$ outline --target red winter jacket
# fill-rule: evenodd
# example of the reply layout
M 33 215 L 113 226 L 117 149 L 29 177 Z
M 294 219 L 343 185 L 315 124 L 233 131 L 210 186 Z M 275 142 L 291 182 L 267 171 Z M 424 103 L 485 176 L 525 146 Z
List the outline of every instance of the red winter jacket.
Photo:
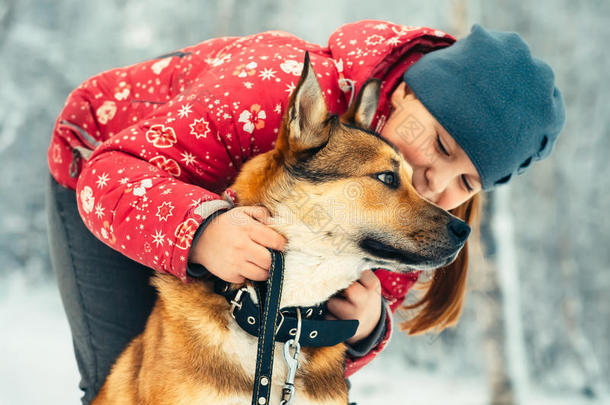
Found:
M 158 271 L 171 273 L 185 281 L 187 260 L 194 232 L 207 216 L 231 205 L 219 195 L 232 183 L 245 161 L 274 147 L 282 116 L 301 73 L 305 51 L 308 51 L 330 112 L 343 113 L 366 80 L 373 77 L 382 79 L 380 102 L 372 125 L 380 132 L 391 109 L 389 97 L 405 70 L 425 53 L 451 45 L 456 39 L 441 31 L 425 27 L 406 26 L 377 20 L 365 20 L 343 25 L 332 33 L 326 46 L 316 45 L 283 31 L 268 31 L 247 36 L 214 38 L 153 60 L 103 72 L 87 80 L 72 92 L 56 122 L 48 152 L 48 163 L 52 175 L 59 183 L 76 191 L 79 211 L 88 229 L 106 244 L 139 262 Z M 417 274 L 399 275 L 381 269 L 376 271 L 392 313 L 401 305 L 408 290 L 417 280 Z M 392 331 L 390 311 L 386 311 L 387 332 L 383 340 L 365 357 L 347 359 L 346 377 L 369 362 L 385 347 Z

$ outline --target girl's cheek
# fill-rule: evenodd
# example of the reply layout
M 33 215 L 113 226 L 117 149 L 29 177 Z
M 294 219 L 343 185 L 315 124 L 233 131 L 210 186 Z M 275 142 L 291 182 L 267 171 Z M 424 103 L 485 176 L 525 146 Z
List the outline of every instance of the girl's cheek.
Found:
M 403 157 L 411 167 L 414 170 L 421 165 L 420 164 L 417 154 L 408 147 L 401 147 L 403 148 L 399 149 Z
M 437 205 L 444 209 L 448 211 L 449 210 L 453 208 L 453 203 L 452 199 L 448 198 L 444 195 L 442 196 Z
M 469 193 L 464 192 L 457 190 L 452 189 L 450 190 L 445 190 L 445 191 L 439 200 L 438 204 L 442 208 L 448 211 L 457 207 L 467 200 L 469 197 Z
M 435 158 L 433 146 L 429 142 L 424 144 L 424 141 L 417 142 L 411 141 L 412 142 L 407 144 L 400 150 L 403 156 L 412 167 L 423 167 L 430 166 L 434 158 Z

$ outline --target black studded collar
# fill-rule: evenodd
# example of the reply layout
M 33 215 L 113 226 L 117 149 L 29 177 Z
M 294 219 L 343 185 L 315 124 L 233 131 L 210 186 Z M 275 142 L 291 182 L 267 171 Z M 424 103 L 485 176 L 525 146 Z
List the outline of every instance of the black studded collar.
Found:
M 306 307 L 298 307 L 302 316 L 301 332 L 299 342 L 303 347 L 314 347 L 331 346 L 343 342 L 355 334 L 358 326 L 358 320 L 328 320 L 324 319 L 328 311 L 325 302 L 318 305 Z M 260 333 L 260 328 L 266 293 L 266 283 L 253 282 L 257 300 L 261 305 L 255 304 L 245 286 L 239 289 L 230 289 L 231 284 L 215 277 L 214 286 L 214 291 L 223 296 L 231 306 L 231 314 L 242 329 L 251 335 L 258 337 Z M 295 337 L 297 329 L 297 307 L 284 307 L 279 310 L 276 325 L 275 342 L 284 342 Z

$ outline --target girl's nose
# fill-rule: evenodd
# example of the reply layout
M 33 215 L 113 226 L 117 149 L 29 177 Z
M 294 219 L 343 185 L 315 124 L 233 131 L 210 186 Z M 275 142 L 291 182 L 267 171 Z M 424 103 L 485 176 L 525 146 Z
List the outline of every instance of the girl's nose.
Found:
M 434 194 L 440 194 L 446 187 L 448 183 L 450 176 L 437 168 L 433 169 L 432 168 L 428 168 L 425 173 L 428 189 Z

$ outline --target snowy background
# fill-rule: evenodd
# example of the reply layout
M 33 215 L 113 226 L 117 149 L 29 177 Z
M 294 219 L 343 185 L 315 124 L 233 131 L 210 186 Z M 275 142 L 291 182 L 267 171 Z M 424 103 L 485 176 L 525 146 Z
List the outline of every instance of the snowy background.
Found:
M 467 34 L 472 23 L 479 22 L 486 28 L 520 32 L 535 55 L 551 64 L 567 105 L 568 122 L 551 158 L 537 164 L 503 188 L 487 196 L 487 215 L 480 232 L 483 243 L 471 266 L 467 304 L 460 325 L 439 335 L 407 337 L 396 331 L 388 348 L 372 363 L 353 377 L 351 399 L 361 405 L 396 403 L 417 405 L 610 404 L 610 221 L 606 213 L 610 206 L 610 99 L 610 54 L 607 42 L 610 37 L 610 1 L 539 0 L 535 2 L 491 0 L 416 1 L 410 0 L 359 1 L 279 0 L 247 1 L 146 1 L 127 0 L 85 1 L 0 0 L 0 275 L 0 405 L 27 404 L 79 404 L 78 379 L 69 332 L 49 262 L 43 196 L 46 174 L 46 150 L 54 121 L 70 91 L 87 78 L 106 69 L 135 63 L 215 36 L 251 34 L 269 29 L 287 30 L 312 42 L 325 44 L 330 33 L 343 23 L 371 18 L 441 29 L 459 38 Z

